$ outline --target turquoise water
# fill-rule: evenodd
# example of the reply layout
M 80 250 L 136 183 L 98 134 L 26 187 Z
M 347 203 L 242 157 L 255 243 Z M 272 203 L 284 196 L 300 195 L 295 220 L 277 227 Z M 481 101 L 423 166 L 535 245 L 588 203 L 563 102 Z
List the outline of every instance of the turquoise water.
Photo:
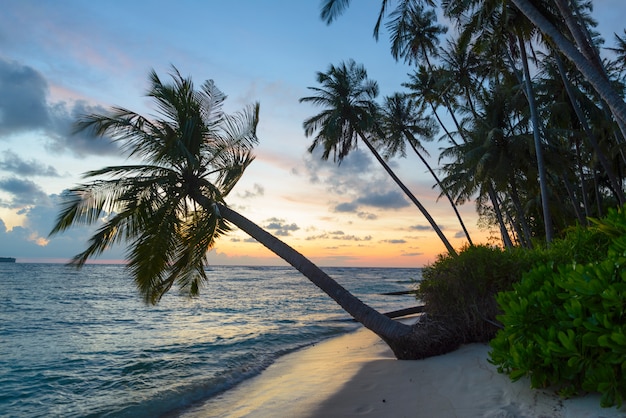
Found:
M 156 307 L 143 304 L 123 266 L 89 265 L 79 270 L 56 264 L 18 264 L 0 264 L 0 417 L 156 417 L 176 411 L 227 390 L 243 380 L 257 374 L 281 355 L 324 339 L 353 330 L 358 327 L 337 305 L 299 273 L 289 267 L 213 267 L 208 271 L 210 282 L 199 298 L 189 299 L 171 291 Z M 360 298 L 382 312 L 416 305 L 411 296 L 382 296 L 378 293 L 410 289 L 414 280 L 421 279 L 420 269 L 326 268 L 330 275 Z

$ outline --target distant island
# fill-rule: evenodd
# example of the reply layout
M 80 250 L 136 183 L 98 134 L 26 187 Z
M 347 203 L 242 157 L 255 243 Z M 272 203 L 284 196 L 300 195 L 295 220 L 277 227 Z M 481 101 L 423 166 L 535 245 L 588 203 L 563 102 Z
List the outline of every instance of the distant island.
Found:
M 4 262 L 9 263 L 14 263 L 16 262 L 16 258 L 8 257 L 0 257 L 0 263 Z

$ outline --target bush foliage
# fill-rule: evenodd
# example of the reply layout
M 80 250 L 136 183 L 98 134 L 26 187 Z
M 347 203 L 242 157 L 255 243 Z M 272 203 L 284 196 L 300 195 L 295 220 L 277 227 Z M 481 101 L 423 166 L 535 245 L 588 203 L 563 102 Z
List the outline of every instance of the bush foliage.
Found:
M 499 292 L 512 289 L 513 284 L 520 281 L 523 274 L 531 270 L 534 266 L 549 263 L 563 264 L 572 262 L 586 263 L 596 259 L 599 253 L 605 252 L 609 242 L 607 235 L 588 228 L 577 227 L 570 230 L 564 239 L 556 240 L 549 249 L 540 248 L 532 250 L 517 248 L 509 250 L 483 245 L 465 247 L 456 257 L 446 254 L 440 255 L 434 263 L 424 268 L 422 274 L 423 278 L 416 292 L 418 298 L 425 304 L 425 310 L 432 319 L 454 330 L 458 338 L 458 343 L 487 342 L 495 336 L 500 325 L 496 317 L 501 311 L 496 301 L 496 296 Z
M 422 272 L 423 280 L 418 284 L 417 297 L 425 304 L 425 313 L 454 329 L 458 337 L 460 344 L 472 342 L 485 342 L 494 337 L 497 330 L 496 316 L 499 312 L 495 298 L 498 291 L 510 289 L 513 283 L 519 281 L 522 272 L 531 268 L 532 260 L 522 256 L 521 252 L 509 251 L 487 246 L 471 246 L 463 249 L 457 256 L 441 255 L 435 263 L 424 268 Z
M 551 257 L 525 274 L 520 282 L 513 285 L 513 289 L 501 293 L 496 297 L 503 314 L 496 317 L 505 326 L 491 342 L 490 361 L 498 367 L 498 371 L 507 373 L 513 381 L 528 375 L 533 387 L 555 386 L 562 396 L 570 396 L 581 391 L 602 393 L 601 406 L 621 405 L 626 393 L 626 210 L 612 210 L 606 218 L 594 221 L 594 227 L 586 230 L 580 228 L 545 252 Z M 566 262 L 568 255 L 572 257 Z

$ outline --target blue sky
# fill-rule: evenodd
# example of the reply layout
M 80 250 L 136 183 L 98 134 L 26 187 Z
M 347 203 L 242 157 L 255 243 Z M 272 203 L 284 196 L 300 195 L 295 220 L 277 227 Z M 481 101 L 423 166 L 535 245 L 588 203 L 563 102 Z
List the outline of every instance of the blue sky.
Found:
M 116 149 L 106 142 L 68 134 L 74 119 L 79 114 L 118 105 L 148 115 L 154 112 L 145 96 L 148 72 L 153 68 L 165 78 L 172 64 L 198 84 L 210 78 L 228 95 L 227 110 L 236 111 L 255 100 L 261 103 L 257 158 L 231 196 L 230 205 L 323 265 L 422 266 L 444 249 L 417 210 L 410 206 L 383 172 L 364 151 L 364 147 L 355 152 L 339 167 L 306 152 L 312 140 L 303 136 L 302 121 L 320 111 L 297 100 L 308 94 L 307 86 L 316 86 L 315 73 L 350 58 L 364 65 L 370 78 L 378 81 L 382 96 L 401 90 L 409 68 L 392 60 L 385 32 L 378 43 L 371 37 L 380 0 L 353 1 L 347 12 L 329 27 L 320 20 L 318 0 L 144 1 L 56 1 L 4 0 L 0 21 L 0 256 L 14 256 L 23 261 L 64 260 L 83 249 L 89 232 L 79 228 L 49 239 L 48 234 L 58 211 L 56 195 L 78 183 L 82 172 L 122 162 Z M 452 212 L 444 201 L 436 202 L 431 180 L 415 158 L 392 162 L 397 172 L 431 212 L 456 247 L 464 243 Z M 220 241 L 210 260 L 216 264 L 281 264 L 277 259 L 238 231 Z M 626 4 L 621 0 L 595 0 L 596 17 L 610 46 L 613 32 L 622 33 Z M 487 233 L 478 229 L 472 204 L 462 207 L 463 218 L 476 236 L 486 237 Z M 103 259 L 123 259 L 122 249 L 112 249 Z

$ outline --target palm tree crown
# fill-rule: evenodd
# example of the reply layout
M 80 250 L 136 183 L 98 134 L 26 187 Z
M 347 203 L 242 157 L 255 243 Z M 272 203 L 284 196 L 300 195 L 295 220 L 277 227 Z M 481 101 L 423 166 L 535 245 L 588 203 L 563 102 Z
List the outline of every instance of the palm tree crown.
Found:
M 294 267 L 329 296 L 358 321 L 381 337 L 400 359 L 413 359 L 441 353 L 442 347 L 436 344 L 418 344 L 423 338 L 412 326 L 395 321 L 365 304 L 294 249 L 227 206 L 224 200 L 252 160 L 251 150 L 256 141 L 259 105 L 255 103 L 232 117 L 224 113 L 222 107 L 225 97 L 210 80 L 196 92 L 190 79 L 185 79 L 174 69 L 172 84 L 163 84 L 153 71 L 149 94 L 157 103 L 160 117 L 152 121 L 126 109 L 114 108 L 109 115 L 91 115 L 83 117 L 78 124 L 78 129 L 93 129 L 98 135 L 108 135 L 120 143 L 129 155 L 142 157 L 146 164 L 109 167 L 85 174 L 89 178 L 104 176 L 106 180 L 98 179 L 70 190 L 64 194 L 62 208 L 51 234 L 59 233 L 76 224 L 94 224 L 104 211 L 108 219 L 93 236 L 87 249 L 72 260 L 72 264 L 81 267 L 89 257 L 98 255 L 113 243 L 124 242 L 128 244 L 129 268 L 146 302 L 155 303 L 175 284 L 188 294 L 195 295 L 207 278 L 205 274 L 206 254 L 220 235 L 226 232 L 232 223 Z M 447 350 L 456 345 L 454 341 L 446 340 Z
M 74 257 L 71 263 L 81 267 L 90 257 L 99 255 L 114 243 L 128 242 L 127 259 L 138 287 L 147 302 L 156 303 L 175 282 L 183 292 L 196 295 L 205 278 L 206 253 L 228 228 L 213 203 L 223 202 L 252 160 L 252 146 L 257 142 L 256 131 L 258 121 L 259 103 L 254 103 L 235 115 L 225 114 L 221 107 L 226 97 L 209 79 L 196 91 L 191 79 L 185 78 L 174 68 L 171 84 L 163 83 L 154 71 L 150 74 L 150 88 L 148 94 L 157 103 L 158 117 L 152 120 L 122 108 L 113 108 L 109 115 L 85 115 L 77 124 L 77 130 L 92 129 L 97 135 L 107 135 L 117 142 L 129 157 L 140 157 L 144 164 L 113 166 L 85 173 L 85 178 L 101 178 L 67 191 L 63 196 L 62 208 L 51 235 L 65 230 L 75 224 L 94 224 L 105 212 L 107 220 L 90 239 L 87 249 Z
M 374 121 L 374 115 L 377 110 L 374 100 L 377 96 L 379 91 L 377 83 L 367 78 L 367 73 L 364 67 L 353 60 L 349 60 L 336 66 L 331 64 L 326 73 L 317 72 L 317 81 L 323 87 L 308 87 L 317 95 L 300 98 L 300 102 L 309 102 L 325 110 L 306 120 L 303 125 L 307 137 L 317 133 L 309 149 L 311 153 L 320 143 L 324 146 L 323 158 L 327 160 L 332 151 L 334 160 L 340 162 L 356 146 L 358 138 L 372 128 Z

